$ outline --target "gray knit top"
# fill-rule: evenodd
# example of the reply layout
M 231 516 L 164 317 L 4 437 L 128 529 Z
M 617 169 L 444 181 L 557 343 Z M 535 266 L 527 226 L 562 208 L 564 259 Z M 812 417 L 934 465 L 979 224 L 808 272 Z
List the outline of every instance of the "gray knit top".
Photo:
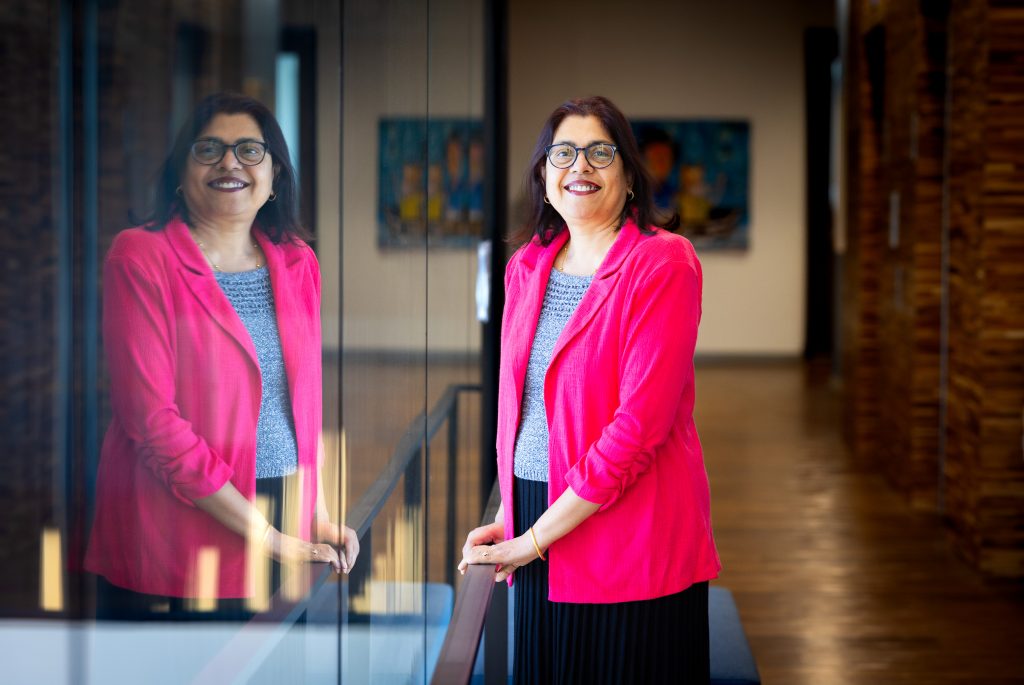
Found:
M 552 269 L 546 290 L 528 362 L 519 426 L 514 449 L 514 473 L 517 478 L 534 481 L 547 482 L 549 461 L 548 444 L 549 438 L 544 397 L 544 378 L 551 361 L 555 345 L 569 319 L 576 309 L 590 285 L 593 277 L 572 275 Z
M 269 271 L 265 266 L 255 270 L 235 273 L 215 272 L 216 279 L 252 338 L 262 376 L 262 395 L 257 429 L 256 452 L 256 478 L 280 477 L 294 473 L 297 469 L 297 446 L 288 386 L 280 340 Z

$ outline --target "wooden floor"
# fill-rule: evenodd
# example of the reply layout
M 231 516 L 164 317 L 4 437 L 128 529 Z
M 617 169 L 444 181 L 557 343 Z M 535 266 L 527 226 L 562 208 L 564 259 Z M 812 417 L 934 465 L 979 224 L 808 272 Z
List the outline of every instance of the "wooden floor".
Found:
M 953 554 L 942 519 L 911 510 L 877 472 L 851 461 L 839 435 L 840 400 L 822 373 L 810 373 L 802 363 L 704 364 L 697 369 L 697 420 L 711 482 L 714 529 L 724 568 L 717 583 L 732 589 L 765 684 L 770 685 L 989 685 L 1024 682 L 1024 583 L 988 583 Z M 348 489 L 353 502 L 376 476 L 397 439 L 416 412 L 433 404 L 448 382 L 472 382 L 477 376 L 476 364 L 431 365 L 428 374 L 415 364 L 356 363 L 347 366 L 345 410 L 350 454 Z M 447 567 L 458 559 L 457 551 L 444 552 L 445 453 L 443 431 L 430 463 L 430 521 L 402 509 L 400 487 L 375 526 L 372 560 L 375 578 L 390 580 L 420 579 L 425 562 L 430 579 L 443 583 Z M 460 536 L 477 521 L 479 506 L 475 493 L 478 403 L 470 400 L 464 420 L 457 499 Z
M 838 434 L 839 401 L 826 382 L 795 362 L 763 365 L 701 366 L 697 374 L 697 419 L 712 487 L 713 523 L 724 569 L 717 583 L 732 589 L 764 682 L 769 685 L 924 684 L 990 685 L 1024 682 L 1024 583 L 985 582 L 952 553 L 941 518 L 913 512 L 877 473 L 852 461 Z

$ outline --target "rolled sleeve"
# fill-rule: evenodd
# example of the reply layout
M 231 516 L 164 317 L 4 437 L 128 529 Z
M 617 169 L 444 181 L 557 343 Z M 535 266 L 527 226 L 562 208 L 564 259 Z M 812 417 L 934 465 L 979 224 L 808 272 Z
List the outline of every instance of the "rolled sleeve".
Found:
M 175 357 L 169 320 L 169 305 L 157 279 L 146 274 L 140 265 L 125 257 L 112 257 L 105 263 L 103 297 L 104 302 L 103 331 L 111 378 L 111 397 L 115 419 L 120 422 L 130 440 L 136 445 L 139 457 L 168 487 L 177 498 L 190 506 L 195 499 L 210 495 L 220 489 L 234 475 L 231 466 L 217 456 L 182 415 L 175 399 Z
M 699 269 L 695 262 L 671 261 L 657 267 L 630 296 L 620 357 L 619 404 L 612 418 L 586 453 L 566 474 L 566 482 L 579 497 L 600 505 L 602 510 L 613 504 L 639 475 L 648 469 L 658 449 L 666 440 L 678 416 L 684 390 L 693 380 L 692 361 L 700 315 L 701 287 Z

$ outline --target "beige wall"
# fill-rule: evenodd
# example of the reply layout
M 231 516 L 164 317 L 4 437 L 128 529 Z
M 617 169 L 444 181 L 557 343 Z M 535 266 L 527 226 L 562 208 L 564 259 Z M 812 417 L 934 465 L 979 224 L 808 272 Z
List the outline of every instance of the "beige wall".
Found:
M 318 151 L 316 180 L 317 218 L 317 250 L 321 268 L 323 344 L 326 349 L 337 350 L 340 345 L 339 335 L 340 287 L 340 204 L 337 190 L 340 184 L 338 159 L 341 155 L 340 133 L 335 126 L 325 126 L 323 122 L 337 122 L 340 118 L 340 99 L 338 95 L 337 76 L 340 70 L 340 48 L 335 31 L 318 31 L 317 52 L 317 121 L 321 122 L 317 132 Z M 316 19 L 322 26 L 338 26 L 340 8 L 334 3 L 319 3 Z
M 697 354 L 794 355 L 802 353 L 804 330 L 805 228 L 803 28 L 831 24 L 832 2 L 740 0 L 673 2 L 590 2 L 582 13 L 577 4 L 518 0 L 510 4 L 509 46 L 510 114 L 510 199 L 520 197 L 522 177 L 540 127 L 551 110 L 570 96 L 603 94 L 618 104 L 628 117 L 651 118 L 719 117 L 748 119 L 751 125 L 750 249 L 742 253 L 701 253 L 705 279 L 703 317 Z M 604 26 L 607 44 L 597 46 L 595 26 Z M 568 34 L 559 45 L 553 36 Z
M 343 311 L 343 348 L 352 351 L 418 351 L 427 344 L 431 352 L 461 352 L 479 350 L 480 327 L 475 318 L 474 292 L 476 268 L 476 250 L 430 249 L 380 250 L 377 245 L 378 123 L 383 116 L 482 117 L 482 9 L 478 0 L 433 0 L 430 4 L 345 2 L 343 24 L 342 172 L 341 225 L 328 219 L 339 214 L 337 160 L 321 160 L 318 183 L 321 259 L 324 276 L 324 338 L 326 347 L 336 347 L 339 340 L 337 311 Z M 338 66 L 328 50 L 321 57 L 320 79 L 338 78 Z M 320 102 L 321 113 L 337 112 L 338 102 Z M 342 249 L 343 265 L 339 265 L 338 250 Z

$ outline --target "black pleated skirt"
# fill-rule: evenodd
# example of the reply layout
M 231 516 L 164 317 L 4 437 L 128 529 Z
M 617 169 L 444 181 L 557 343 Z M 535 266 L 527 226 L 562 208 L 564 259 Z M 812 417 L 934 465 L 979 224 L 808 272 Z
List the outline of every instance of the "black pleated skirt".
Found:
M 651 600 L 606 604 L 555 603 L 548 600 L 548 568 L 546 562 L 537 560 L 515 571 L 514 648 L 513 682 L 522 685 L 622 683 L 670 683 L 680 685 L 700 685 L 709 683 L 708 582 L 698 583 L 679 593 Z M 547 483 L 518 479 L 514 481 L 514 526 L 516 535 L 522 535 L 547 508 Z

